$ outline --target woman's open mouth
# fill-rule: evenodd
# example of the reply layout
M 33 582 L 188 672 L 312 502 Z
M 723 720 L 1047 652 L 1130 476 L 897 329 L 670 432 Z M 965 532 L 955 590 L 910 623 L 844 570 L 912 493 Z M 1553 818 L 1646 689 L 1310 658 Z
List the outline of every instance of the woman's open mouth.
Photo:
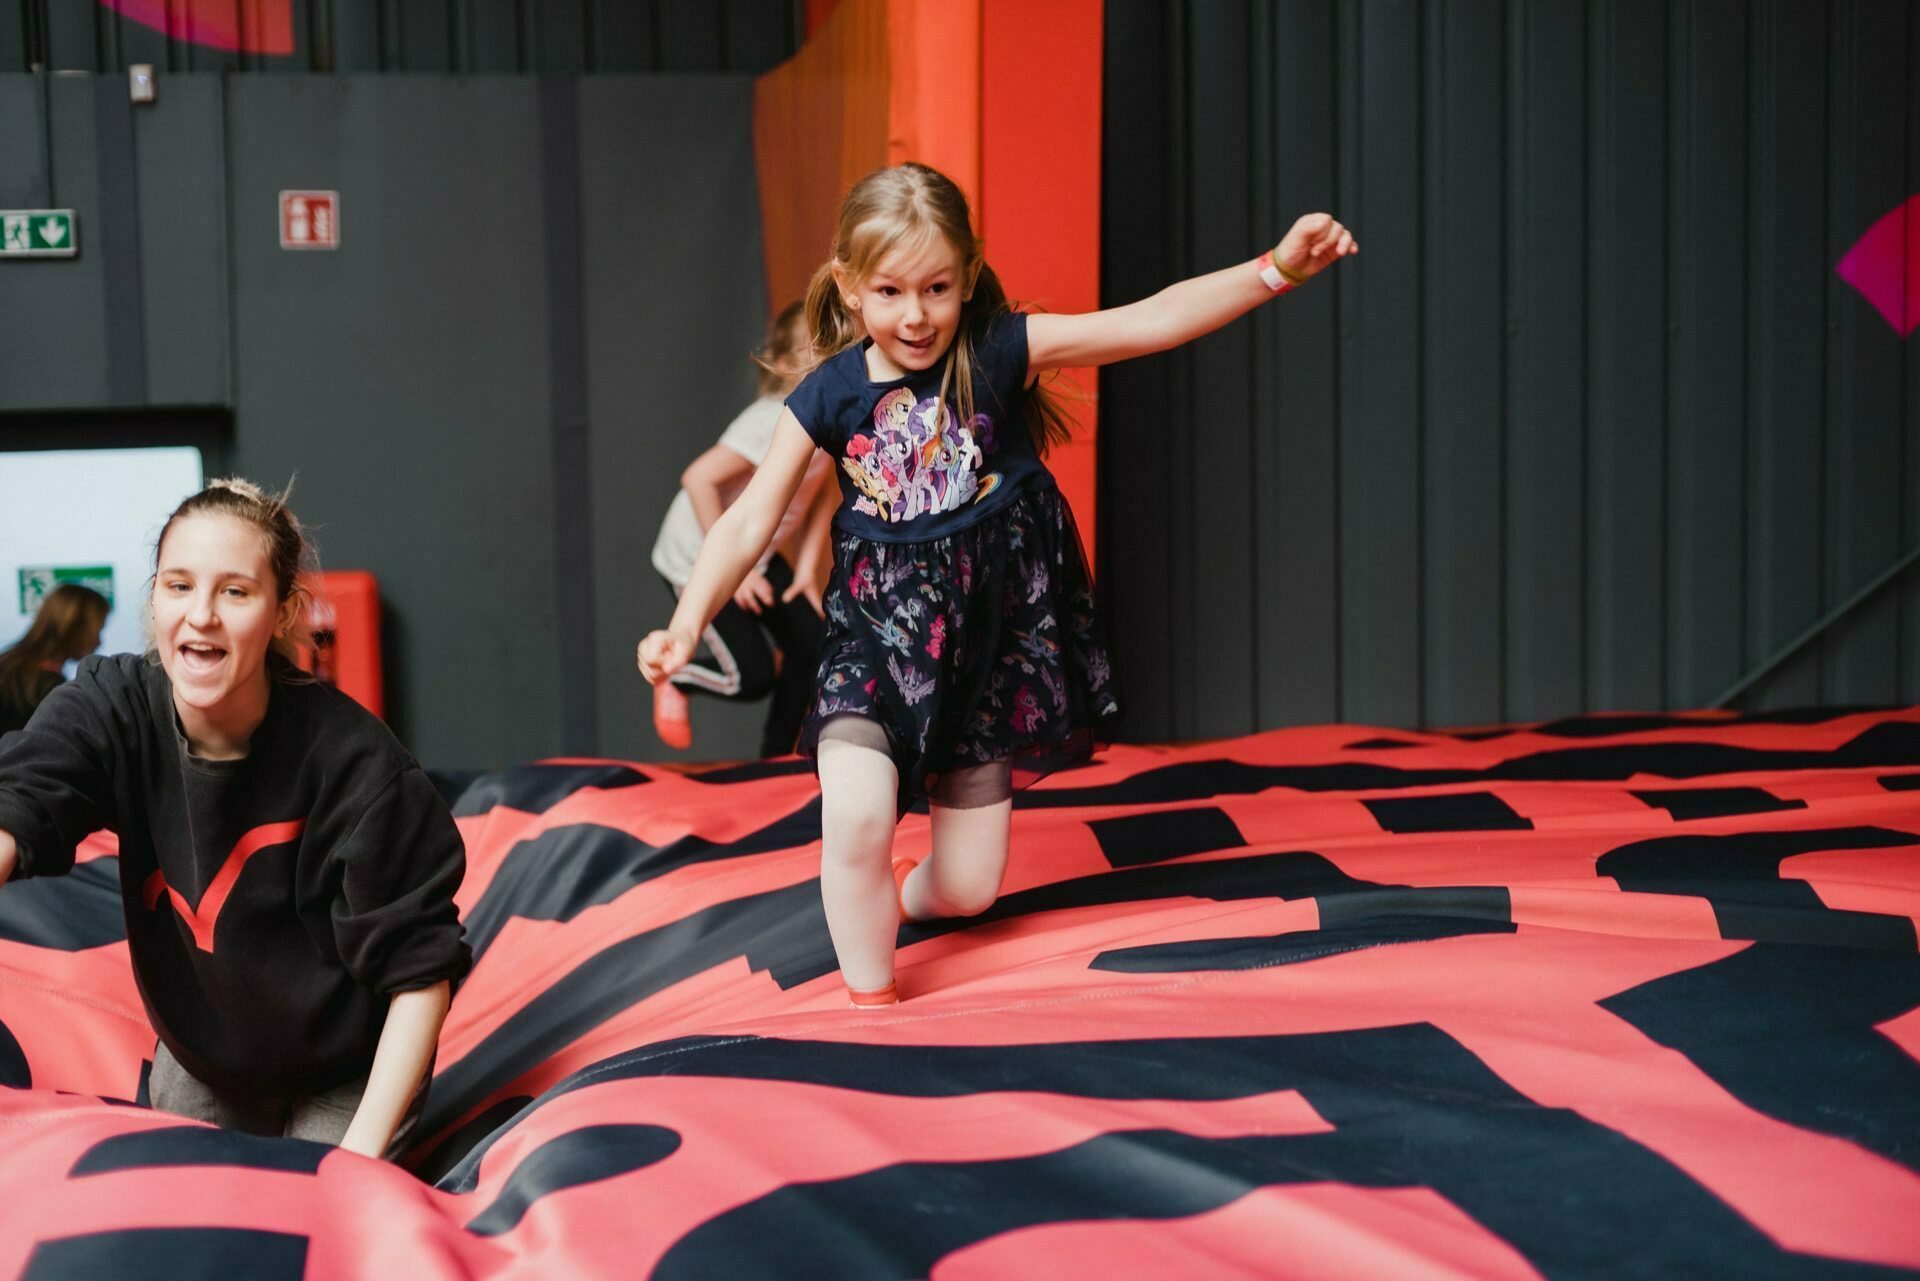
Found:
M 215 670 L 227 654 L 227 649 L 203 642 L 186 642 L 176 648 L 184 670 L 196 674 L 205 674 Z

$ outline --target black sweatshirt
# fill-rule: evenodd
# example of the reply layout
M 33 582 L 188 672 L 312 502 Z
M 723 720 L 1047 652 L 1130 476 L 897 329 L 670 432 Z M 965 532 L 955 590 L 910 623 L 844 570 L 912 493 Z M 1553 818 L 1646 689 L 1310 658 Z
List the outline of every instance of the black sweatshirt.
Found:
M 281 680 L 289 669 L 273 658 L 269 708 L 242 761 L 216 762 L 191 756 L 175 715 L 169 679 L 160 667 L 132 654 L 84 660 L 75 679 L 48 695 L 25 730 L 0 737 L 0 826 L 19 843 L 18 876 L 60 875 L 72 869 L 76 843 L 103 826 L 119 835 L 121 883 L 134 976 L 158 1036 L 192 1075 L 218 1090 L 259 1097 L 308 1095 L 367 1073 L 392 994 L 462 977 L 472 962 L 453 901 L 465 871 L 464 844 L 446 806 L 423 772 L 379 720 L 330 686 Z

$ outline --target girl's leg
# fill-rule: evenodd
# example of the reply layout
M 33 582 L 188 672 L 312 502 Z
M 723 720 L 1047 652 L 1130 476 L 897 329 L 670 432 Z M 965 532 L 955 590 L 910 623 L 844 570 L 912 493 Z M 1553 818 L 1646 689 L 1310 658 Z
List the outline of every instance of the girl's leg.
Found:
M 887 752 L 834 733 L 843 723 L 868 724 L 844 718 L 828 725 L 818 745 L 818 772 L 822 795 L 822 895 L 829 931 L 847 988 L 857 992 L 874 992 L 891 986 L 894 976 L 894 950 L 899 918 L 889 859 L 894 834 L 897 770 Z
M 899 891 L 902 909 L 909 920 L 970 916 L 985 911 L 998 897 L 1007 863 L 1012 800 L 1010 762 L 1003 760 L 978 767 L 946 773 L 936 783 L 929 804 L 933 851 L 927 860 L 908 874 Z

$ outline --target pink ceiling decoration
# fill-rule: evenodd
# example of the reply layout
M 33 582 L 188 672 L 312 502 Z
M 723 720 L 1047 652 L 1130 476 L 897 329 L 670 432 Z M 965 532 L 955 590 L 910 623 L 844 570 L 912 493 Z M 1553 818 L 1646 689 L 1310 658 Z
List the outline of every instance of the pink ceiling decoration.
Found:
M 229 51 L 279 55 L 295 52 L 291 0 L 100 0 L 102 5 L 135 22 L 166 34 L 169 39 Z

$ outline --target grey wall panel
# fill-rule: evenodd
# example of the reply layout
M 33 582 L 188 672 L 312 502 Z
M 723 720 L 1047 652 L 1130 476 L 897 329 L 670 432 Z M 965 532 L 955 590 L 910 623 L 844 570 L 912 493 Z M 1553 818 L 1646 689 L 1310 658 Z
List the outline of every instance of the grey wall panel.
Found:
M 538 90 L 532 79 L 262 76 L 229 81 L 238 468 L 268 483 L 299 473 L 295 508 L 315 524 L 327 563 L 377 573 L 392 631 L 385 653 L 401 699 L 389 717 L 416 753 L 439 767 L 490 766 L 555 751 L 560 735 L 551 470 Z M 284 252 L 277 242 L 277 191 L 320 187 L 341 192 L 341 248 L 333 252 Z
M 1197 732 L 1195 711 L 1252 687 L 1260 726 L 1336 719 L 1444 723 L 1703 703 L 1894 561 L 1920 531 L 1914 339 L 1900 335 L 1833 270 L 1858 237 L 1920 187 L 1920 22 L 1911 6 L 1778 0 L 1260 0 L 1234 5 L 1108 0 L 1103 291 L 1112 305 L 1227 257 L 1235 210 L 1252 210 L 1244 255 L 1259 252 L 1259 220 L 1325 204 L 1354 225 L 1365 252 L 1316 284 L 1203 346 L 1102 372 L 1103 500 L 1103 586 L 1131 737 L 1149 740 Z M 1745 707 L 1914 698 L 1920 659 L 1920 576 L 1915 576 L 1742 698 Z M 1253 510 L 1195 508 L 1201 477 L 1245 462 Z M 1256 582 L 1250 665 L 1233 624 L 1242 616 L 1229 588 Z M 1157 440 L 1214 441 L 1204 465 L 1155 453 Z M 1216 457 L 1242 436 L 1217 419 L 1242 403 L 1250 422 L 1241 459 Z M 1246 566 L 1203 559 L 1233 555 L 1231 527 L 1255 530 Z M 1316 704 L 1308 672 L 1332 691 Z
M 1673 250 L 1669 264 L 1670 370 L 1667 474 L 1666 704 L 1699 706 L 1733 683 L 1744 672 L 1744 639 L 1746 307 L 1747 37 L 1744 0 L 1689 0 L 1674 6 L 1669 211 Z
M 1826 255 L 1806 253 L 1805 245 L 1826 245 L 1827 32 L 1821 11 L 1793 0 L 1754 5 L 1750 19 L 1751 200 L 1748 266 L 1748 329 L 1746 656 L 1750 663 L 1764 660 L 1815 622 L 1822 613 L 1824 375 L 1828 301 L 1845 302 L 1831 281 Z M 1748 704 L 1808 705 L 1821 699 L 1818 649 L 1804 652 L 1773 675 Z
M 1340 35 L 1342 63 L 1351 68 L 1338 214 L 1359 226 L 1363 251 L 1334 277 L 1344 307 L 1369 317 L 1341 364 L 1342 426 L 1340 496 L 1342 700 L 1347 716 L 1377 723 L 1414 723 L 1422 720 L 1420 643 L 1422 331 L 1418 305 L 1423 249 L 1420 220 L 1420 153 L 1421 27 L 1417 8 L 1406 0 L 1368 0 L 1349 9 Z
M 1259 406 L 1285 405 L 1282 416 L 1261 416 L 1255 428 L 1257 562 L 1254 586 L 1258 647 L 1254 657 L 1257 725 L 1328 721 L 1338 716 L 1339 650 L 1334 620 L 1338 620 L 1338 393 L 1337 290 L 1304 291 L 1260 312 L 1252 322 L 1256 343 L 1255 392 Z M 1255 7 L 1256 48 L 1273 52 L 1256 60 L 1253 72 L 1264 91 L 1256 98 L 1256 147 L 1275 158 L 1268 180 L 1256 186 L 1256 231 L 1276 239 L 1299 212 L 1336 208 L 1334 67 L 1324 52 L 1332 46 L 1332 0 L 1292 0 L 1284 5 Z
M 0 208 L 38 208 L 50 205 L 51 171 L 46 131 L 47 115 L 42 98 L 49 82 L 35 76 L 23 74 L 0 74 Z
M 765 295 L 751 138 L 751 80 L 599 76 L 580 81 L 581 199 L 587 378 L 600 743 L 602 752 L 636 760 L 667 756 L 652 733 L 650 691 L 634 669 L 634 645 L 645 632 L 665 624 L 673 599 L 649 562 L 653 539 L 685 465 L 716 440 L 727 423 L 754 395 L 756 373 L 748 357 L 761 343 L 770 303 Z M 697 757 L 752 756 L 766 705 L 733 706 L 698 698 L 694 710 Z
M 1504 209 L 1501 94 L 1504 80 L 1503 15 L 1500 0 L 1472 0 L 1426 10 L 1424 170 L 1422 330 L 1431 336 L 1424 349 L 1423 600 L 1425 719 L 1444 725 L 1497 721 L 1502 713 L 1503 652 L 1503 430 L 1502 413 Z
M 33 323 L 14 326 L 0 349 L 0 409 L 103 407 L 110 403 L 111 354 L 107 313 L 110 273 L 137 270 L 137 263 L 124 262 L 125 236 L 102 237 L 107 217 L 124 217 L 124 211 L 109 211 L 101 201 L 100 97 L 92 77 L 54 77 L 47 87 L 51 114 L 52 180 L 49 205 L 75 209 L 80 252 L 76 258 L 0 263 L 0 315 L 33 318 Z
M 1903 338 L 1853 289 L 1830 275 L 1830 339 L 1827 378 L 1827 459 L 1826 605 L 1836 605 L 1881 572 L 1899 554 L 1900 454 L 1903 389 Z M 1867 2 L 1834 4 L 1830 32 L 1831 103 L 1828 258 L 1836 261 L 1881 217 L 1912 195 L 1905 187 L 1908 7 Z M 1888 593 L 1869 603 L 1833 633 L 1823 649 L 1823 698 L 1844 703 L 1891 702 L 1897 695 L 1898 597 Z
M 143 404 L 148 391 L 140 233 L 142 221 L 138 200 L 138 167 L 135 152 L 133 109 L 124 86 L 114 78 L 95 78 L 90 86 L 95 93 L 94 134 L 99 183 L 98 200 L 102 215 L 95 226 L 94 251 L 105 265 L 102 275 L 107 371 L 107 403 L 115 405 Z
M 145 343 L 146 403 L 155 405 L 226 404 L 229 348 L 224 103 L 224 83 L 219 77 L 182 76 L 168 79 L 163 97 L 133 113 L 137 194 L 141 316 Z

